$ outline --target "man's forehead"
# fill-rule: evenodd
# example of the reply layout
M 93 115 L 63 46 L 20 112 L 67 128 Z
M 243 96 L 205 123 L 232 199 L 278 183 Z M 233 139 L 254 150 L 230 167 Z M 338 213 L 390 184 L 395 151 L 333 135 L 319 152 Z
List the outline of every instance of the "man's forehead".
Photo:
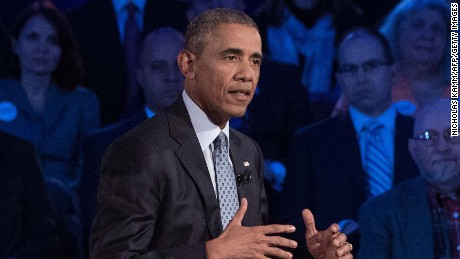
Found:
M 430 111 L 421 111 L 424 113 L 420 114 L 416 117 L 415 130 L 417 133 L 424 132 L 430 130 L 435 130 L 441 132 L 449 128 L 450 126 L 450 112 L 451 111 L 447 110 L 434 109 Z
M 338 53 L 338 57 L 341 62 L 357 61 L 380 60 L 385 58 L 382 44 L 374 37 L 370 35 L 363 35 L 353 38 L 347 39 L 339 46 Z

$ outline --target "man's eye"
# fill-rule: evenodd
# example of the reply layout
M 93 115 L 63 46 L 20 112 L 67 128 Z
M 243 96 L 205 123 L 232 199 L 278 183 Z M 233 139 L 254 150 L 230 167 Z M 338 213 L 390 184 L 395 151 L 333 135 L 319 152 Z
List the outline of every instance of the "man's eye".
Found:
M 261 64 L 261 60 L 259 59 L 254 59 L 251 61 L 253 65 L 260 66 Z
M 236 61 L 237 59 L 237 57 L 235 56 L 226 56 L 225 58 L 228 60 L 232 61 Z

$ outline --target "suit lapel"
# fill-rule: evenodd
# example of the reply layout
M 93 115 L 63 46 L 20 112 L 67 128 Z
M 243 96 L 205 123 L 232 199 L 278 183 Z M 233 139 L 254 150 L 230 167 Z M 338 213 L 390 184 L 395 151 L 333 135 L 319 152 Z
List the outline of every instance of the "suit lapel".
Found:
M 412 185 L 405 193 L 407 195 L 401 195 L 401 208 L 398 212 L 399 222 L 401 224 L 398 228 L 402 230 L 403 236 L 402 237 L 404 244 L 401 244 L 407 251 L 411 258 L 434 258 L 434 245 L 430 212 L 430 209 L 425 195 L 426 184 L 424 180 L 419 177 L 416 185 Z M 420 249 L 422 247 L 425 249 Z
M 204 157 L 203 157 L 199 142 L 193 129 L 191 121 L 182 98 L 178 99 L 169 110 L 168 116 L 170 124 L 170 132 L 172 137 L 181 145 L 176 152 L 178 158 L 188 173 L 196 184 L 202 196 L 205 207 L 208 227 L 211 238 L 215 238 L 222 233 L 222 225 L 220 217 L 220 210 L 212 184 Z M 196 158 L 200 156 L 200 160 Z
M 355 190 L 362 190 L 361 196 L 366 197 L 367 193 L 367 174 L 363 171 L 362 165 L 361 154 L 359 144 L 359 140 L 352 122 L 350 115 L 348 114 L 341 118 L 337 118 L 340 120 L 340 124 L 335 128 L 342 129 L 338 131 L 340 136 L 337 143 L 342 143 L 342 150 L 346 150 L 346 152 L 338 152 L 339 156 L 344 163 L 349 169 L 348 171 L 353 173 L 349 176 L 353 178 L 352 179 L 353 185 L 359 187 Z

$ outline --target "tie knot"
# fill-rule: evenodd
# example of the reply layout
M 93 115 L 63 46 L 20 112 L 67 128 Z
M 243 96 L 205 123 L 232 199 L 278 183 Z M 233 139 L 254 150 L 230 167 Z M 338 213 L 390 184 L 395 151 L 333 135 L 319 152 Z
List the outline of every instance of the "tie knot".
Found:
M 226 145 L 226 135 L 222 132 L 220 132 L 220 133 L 213 142 L 213 143 L 215 147 L 216 148 L 221 147 L 225 147 Z
M 376 121 L 370 121 L 366 123 L 362 130 L 367 133 L 372 135 L 376 135 L 379 134 L 384 127 L 380 122 Z
M 136 13 L 139 9 L 134 3 L 130 2 L 128 2 L 125 6 L 126 11 L 127 9 L 128 15 L 135 15 Z

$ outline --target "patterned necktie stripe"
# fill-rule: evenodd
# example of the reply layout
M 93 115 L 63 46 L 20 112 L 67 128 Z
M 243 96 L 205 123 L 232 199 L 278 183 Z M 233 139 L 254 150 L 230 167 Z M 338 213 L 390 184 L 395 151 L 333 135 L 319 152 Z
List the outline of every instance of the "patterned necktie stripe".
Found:
M 227 158 L 229 158 L 228 151 L 225 134 L 221 132 L 214 142 L 215 158 L 216 184 L 217 189 L 220 208 L 221 218 L 223 229 L 225 229 L 228 224 L 231 220 L 235 214 L 239 207 L 238 194 L 237 192 L 236 181 L 232 166 Z
M 368 123 L 364 129 L 364 132 L 366 136 L 365 163 L 365 169 L 368 175 L 369 179 L 369 191 L 371 196 L 375 196 L 380 194 L 388 190 L 392 187 L 392 181 L 393 183 L 392 175 L 390 170 L 391 166 L 391 162 L 388 156 L 383 148 L 382 133 L 383 126 L 377 122 L 373 121 Z

